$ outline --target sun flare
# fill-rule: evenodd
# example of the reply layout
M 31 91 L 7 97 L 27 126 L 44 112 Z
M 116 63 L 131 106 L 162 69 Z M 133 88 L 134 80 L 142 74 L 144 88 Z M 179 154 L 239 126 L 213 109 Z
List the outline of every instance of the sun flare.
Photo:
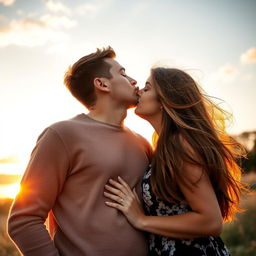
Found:
M 14 184 L 2 186 L 0 188 L 0 193 L 1 197 L 5 198 L 9 198 L 14 199 L 19 192 L 20 190 L 20 184 L 18 183 L 16 183 Z

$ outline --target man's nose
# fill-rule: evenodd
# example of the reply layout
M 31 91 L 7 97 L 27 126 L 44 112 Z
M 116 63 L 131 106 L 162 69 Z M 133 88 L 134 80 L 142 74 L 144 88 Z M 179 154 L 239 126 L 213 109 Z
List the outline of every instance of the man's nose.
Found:
M 138 96 L 140 95 L 138 95 L 139 89 L 139 87 L 137 86 L 135 86 L 135 91 Z
M 139 88 L 137 93 L 140 97 L 142 94 L 142 90 L 143 92 L 142 88 L 140 91 Z
M 133 79 L 132 78 L 131 83 L 134 87 L 137 83 L 137 81 Z

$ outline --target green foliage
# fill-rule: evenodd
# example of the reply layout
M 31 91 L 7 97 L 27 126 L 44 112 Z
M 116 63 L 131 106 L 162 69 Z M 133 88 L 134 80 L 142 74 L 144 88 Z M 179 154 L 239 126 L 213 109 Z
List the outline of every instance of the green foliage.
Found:
M 6 215 L 4 216 L 0 215 L 0 255 L 3 256 L 19 256 L 20 254 L 17 249 L 11 241 L 8 235 L 7 236 L 6 227 L 6 221 L 7 217 Z
M 252 148 L 249 150 L 247 150 L 247 157 L 246 159 L 242 159 L 241 164 L 244 173 L 248 173 L 252 171 L 256 171 L 256 131 L 251 131 L 253 132 L 245 132 L 237 136 L 237 140 L 239 141 L 240 140 L 243 145 L 248 149 L 248 142 L 254 140 Z M 246 144 L 245 142 L 246 140 L 247 142 Z M 253 138 L 254 136 L 254 139 Z M 247 147 L 246 145 L 247 144 Z
M 2 199 L 4 200 L 0 200 L 0 255 L 3 256 L 19 256 L 20 254 L 15 246 L 10 239 L 6 231 L 7 227 L 6 225 L 7 221 L 7 218 L 10 207 L 12 203 L 12 199 Z
M 229 249 L 232 255 L 233 256 L 256 256 L 256 225 L 255 227 L 256 219 L 256 192 L 253 194 L 244 199 L 241 206 L 245 211 L 245 212 L 237 214 L 237 218 L 234 222 L 225 224 L 224 229 L 222 234 L 222 238 Z
M 243 159 L 242 162 L 242 167 L 245 173 L 247 173 L 251 171 L 256 171 L 256 141 L 255 139 L 253 148 L 249 151 L 247 155 L 247 159 Z

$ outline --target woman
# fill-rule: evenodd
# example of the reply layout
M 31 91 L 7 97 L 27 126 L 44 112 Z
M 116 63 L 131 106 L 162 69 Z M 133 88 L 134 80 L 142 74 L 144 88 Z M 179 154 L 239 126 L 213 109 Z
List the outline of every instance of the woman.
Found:
M 194 80 L 186 73 L 178 69 L 164 68 L 153 68 L 144 88 L 139 93 L 140 97 L 138 105 L 135 111 L 137 115 L 150 122 L 158 136 L 155 142 L 155 150 L 152 164 L 145 174 L 142 185 L 145 214 L 135 190 L 130 188 L 122 178 L 118 177 L 118 181 L 109 180 L 110 184 L 106 185 L 104 195 L 113 201 L 105 204 L 122 211 L 132 225 L 136 228 L 150 233 L 150 244 L 149 255 L 230 255 L 219 236 L 222 229 L 222 222 L 232 220 L 234 213 L 239 210 L 238 206 L 240 194 L 245 187 L 239 182 L 241 171 L 236 162 L 237 158 L 243 156 L 244 152 L 242 146 L 226 135 L 224 131 L 224 117 L 227 113 L 212 102 L 202 93 Z

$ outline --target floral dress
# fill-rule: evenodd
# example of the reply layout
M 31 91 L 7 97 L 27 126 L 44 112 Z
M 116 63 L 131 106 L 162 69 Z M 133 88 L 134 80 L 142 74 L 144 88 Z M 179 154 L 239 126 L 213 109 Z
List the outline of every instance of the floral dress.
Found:
M 230 256 L 230 255 L 226 247 L 220 237 L 213 237 L 213 236 L 191 239 L 177 239 L 154 234 L 149 234 L 149 256 L 155 256 L 159 255 L 164 256 L 185 256 L 189 255 L 194 256 Z M 170 216 L 174 215 L 181 214 L 191 211 L 191 208 L 187 204 L 180 202 L 171 203 L 163 200 L 158 199 L 152 192 L 150 185 L 151 167 L 146 171 L 142 182 L 143 196 L 144 206 L 146 215 L 151 216 Z

